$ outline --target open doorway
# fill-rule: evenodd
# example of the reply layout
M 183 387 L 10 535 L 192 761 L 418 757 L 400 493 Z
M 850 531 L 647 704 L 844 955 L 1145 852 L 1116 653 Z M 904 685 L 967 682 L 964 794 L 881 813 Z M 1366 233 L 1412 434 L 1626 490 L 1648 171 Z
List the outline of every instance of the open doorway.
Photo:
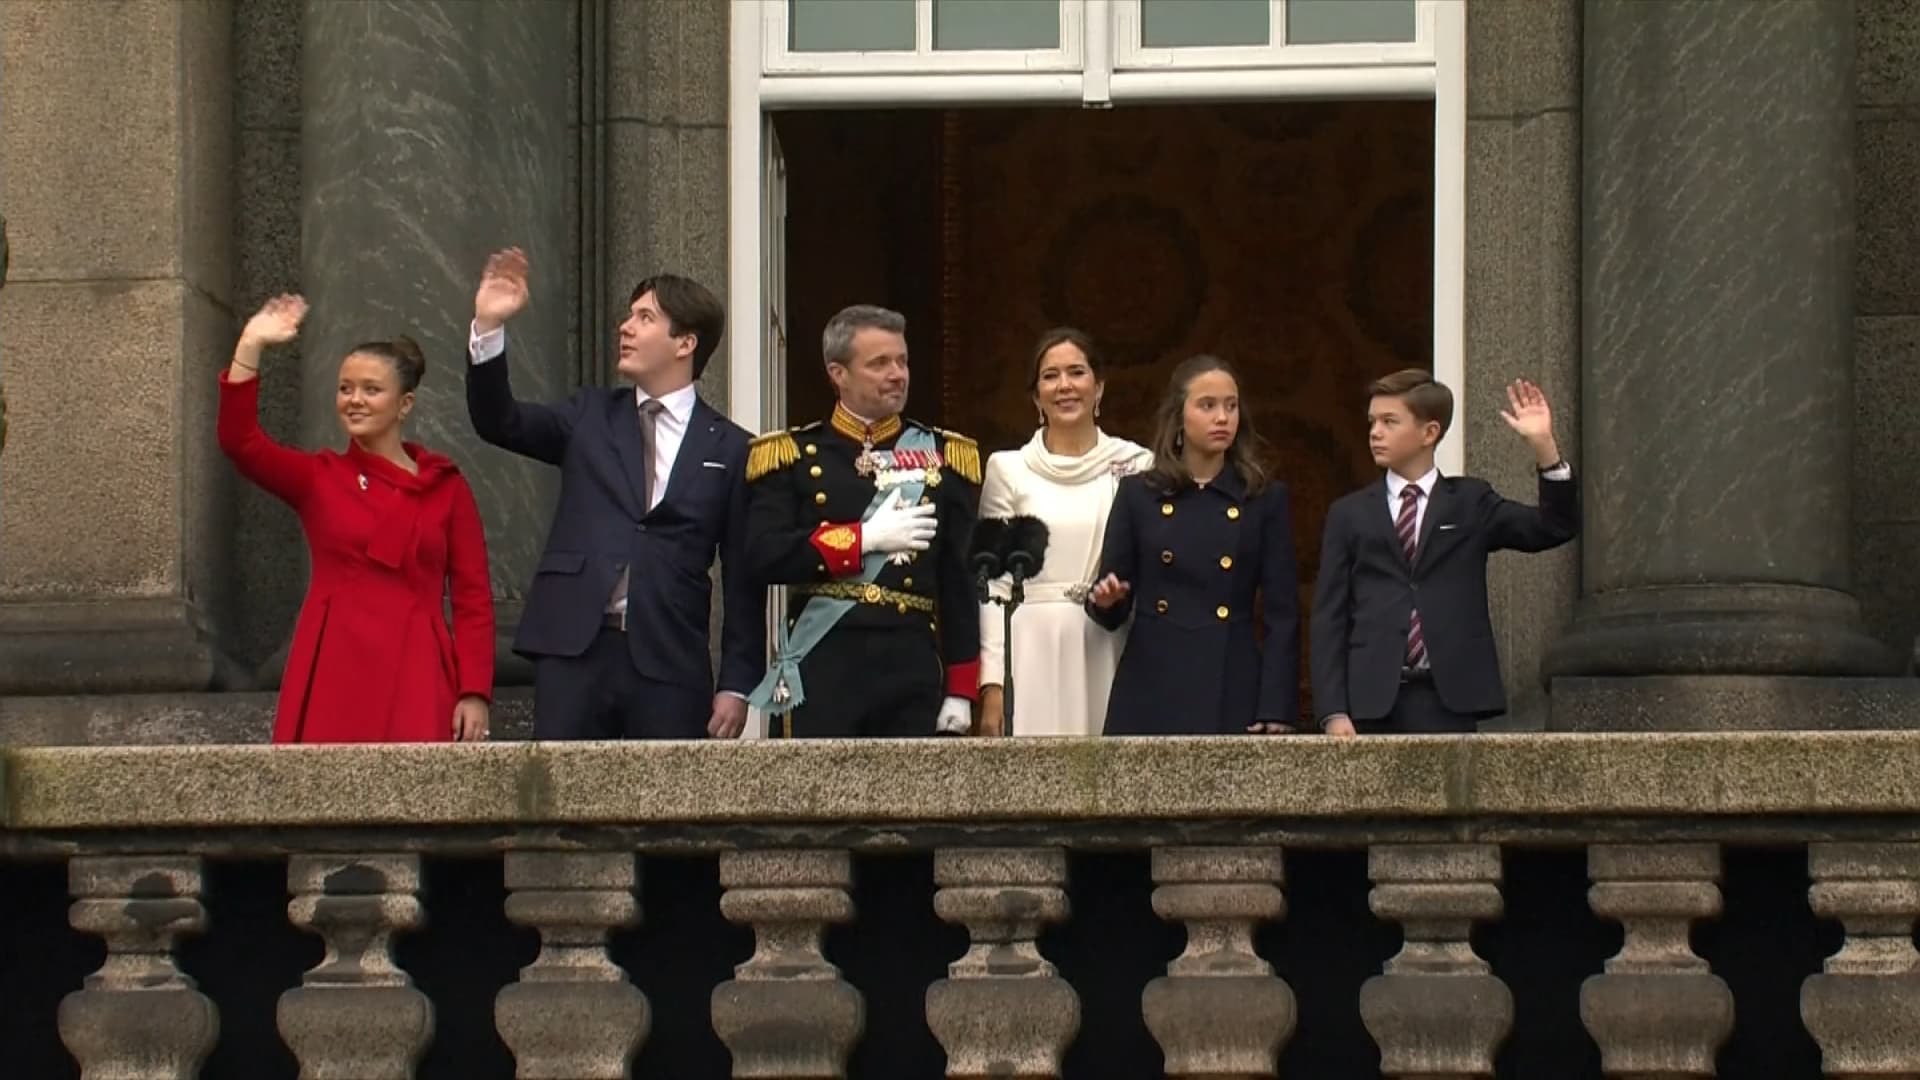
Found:
M 974 435 L 988 452 L 1018 446 L 1036 426 L 1027 386 L 1030 345 L 1045 328 L 1066 323 L 1091 332 L 1111 364 L 1101 424 L 1115 434 L 1147 442 L 1152 413 L 1173 365 L 1198 351 L 1224 355 L 1243 372 L 1245 405 L 1292 494 L 1305 611 L 1328 503 L 1371 478 L 1360 389 L 1378 374 L 1434 362 L 1434 110 L 1431 102 L 1369 100 L 1086 109 L 918 109 L 778 112 L 772 118 L 786 162 L 787 422 L 824 417 L 832 405 L 819 354 L 819 332 L 832 312 L 854 301 L 885 304 L 906 314 L 914 369 L 909 416 Z

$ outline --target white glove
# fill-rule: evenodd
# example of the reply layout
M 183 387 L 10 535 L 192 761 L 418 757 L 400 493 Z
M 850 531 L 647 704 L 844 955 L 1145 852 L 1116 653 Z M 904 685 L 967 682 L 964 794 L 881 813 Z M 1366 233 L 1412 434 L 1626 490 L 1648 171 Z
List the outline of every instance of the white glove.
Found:
M 944 700 L 936 721 L 936 733 L 950 735 L 968 735 L 971 730 L 971 704 L 967 699 L 955 696 L 948 696 Z
M 885 553 L 894 555 L 927 550 L 937 530 L 936 508 L 930 504 L 902 505 L 897 488 L 886 502 L 861 525 L 861 554 Z

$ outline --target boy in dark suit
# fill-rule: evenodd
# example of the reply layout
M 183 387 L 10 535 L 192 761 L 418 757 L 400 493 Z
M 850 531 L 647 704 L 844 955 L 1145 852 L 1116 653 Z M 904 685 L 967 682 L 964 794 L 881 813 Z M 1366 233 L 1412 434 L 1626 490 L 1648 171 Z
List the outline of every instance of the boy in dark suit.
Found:
M 535 662 L 534 734 L 541 739 L 737 737 L 747 718 L 746 696 L 764 669 L 764 593 L 748 574 L 746 464 L 750 435 L 700 398 L 695 383 L 716 351 L 724 324 L 724 307 L 707 289 L 684 277 L 664 273 L 638 283 L 619 329 L 618 373 L 632 386 L 582 388 L 566 401 L 550 405 L 518 401 L 509 381 L 505 324 L 528 302 L 528 261 L 518 248 L 491 256 L 476 294 L 467 379 L 467 405 L 475 431 L 488 443 L 560 468 L 559 501 L 516 634 L 515 649 Z M 717 679 L 709 644 L 712 564 L 721 561 L 723 615 Z
M 1316 716 L 1327 734 L 1473 732 L 1479 720 L 1506 709 L 1488 610 L 1486 568 L 1489 552 L 1506 549 L 1534 552 L 1552 549 L 1578 535 L 1578 485 L 1555 443 L 1549 406 L 1539 387 L 1522 379 L 1509 386 L 1504 420 L 1531 448 L 1539 472 L 1538 507 L 1508 501 L 1479 478 L 1440 476 L 1434 461 L 1435 448 L 1450 426 L 1454 406 L 1451 392 L 1423 369 L 1407 369 L 1377 380 L 1369 388 L 1369 442 L 1374 462 L 1385 470 L 1382 479 L 1336 501 L 1328 511 L 1311 623 L 1312 682 Z

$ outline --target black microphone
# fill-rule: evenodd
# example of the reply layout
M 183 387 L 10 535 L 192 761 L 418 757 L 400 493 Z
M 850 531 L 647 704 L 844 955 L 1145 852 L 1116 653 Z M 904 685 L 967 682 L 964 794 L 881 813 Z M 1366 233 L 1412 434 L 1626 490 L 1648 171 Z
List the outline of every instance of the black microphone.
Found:
M 1050 532 L 1044 521 L 1034 516 L 1018 515 L 1007 520 L 1002 560 L 1004 567 L 1016 585 L 1037 575 L 1042 568 Z
M 1008 522 L 1003 519 L 981 519 L 976 523 L 969 545 L 967 558 L 974 575 L 978 601 L 986 604 L 989 594 L 989 582 L 1003 572 L 1003 555 Z

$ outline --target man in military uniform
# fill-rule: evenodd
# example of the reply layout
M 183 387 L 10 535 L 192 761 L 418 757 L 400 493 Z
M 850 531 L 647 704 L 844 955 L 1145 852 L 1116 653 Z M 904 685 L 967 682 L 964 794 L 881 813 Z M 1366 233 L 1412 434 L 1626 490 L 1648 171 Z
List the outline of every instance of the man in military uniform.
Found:
M 823 333 L 823 356 L 839 397 L 830 420 L 760 437 L 751 444 L 747 467 L 751 498 L 748 558 L 758 581 L 790 586 L 789 623 L 766 678 L 749 701 L 781 718 L 773 733 L 799 737 L 910 736 L 968 732 L 978 682 L 979 615 L 964 555 L 976 518 L 981 459 L 973 440 L 901 418 L 910 382 L 904 317 L 885 308 L 858 305 L 835 314 Z

